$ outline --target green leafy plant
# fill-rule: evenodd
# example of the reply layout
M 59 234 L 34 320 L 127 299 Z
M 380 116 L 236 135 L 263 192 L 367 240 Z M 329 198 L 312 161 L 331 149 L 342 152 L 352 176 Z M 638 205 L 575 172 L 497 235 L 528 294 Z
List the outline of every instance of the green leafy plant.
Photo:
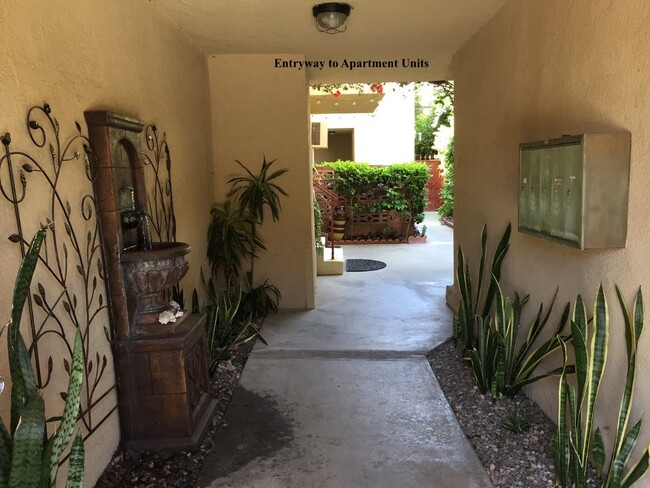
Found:
M 436 153 L 433 148 L 434 138 L 433 127 L 436 117 L 435 112 L 430 111 L 427 113 L 423 112 L 416 114 L 415 123 L 415 146 L 414 148 L 416 156 L 422 157 Z
M 497 385 L 493 380 L 496 369 L 497 342 L 495 334 L 491 333 L 491 316 L 482 317 L 475 314 L 474 318 L 477 332 L 477 342 L 475 347 L 466 351 L 467 358 L 472 368 L 478 388 L 482 394 L 492 391 L 492 385 Z M 497 391 L 491 392 L 495 398 Z
M 379 167 L 373 167 L 366 163 L 350 161 L 325 162 L 318 165 L 331 167 L 335 173 L 334 187 L 338 195 L 346 200 L 347 206 L 357 213 L 374 213 L 384 211 L 393 211 L 406 218 L 407 231 L 413 223 L 421 223 L 424 218 L 424 210 L 427 204 L 427 194 L 426 185 L 430 176 L 427 164 L 416 162 L 411 162 Z
M 281 209 L 280 196 L 288 194 L 275 182 L 287 169 L 272 170 L 273 161 L 268 162 L 264 156 L 259 174 L 254 174 L 239 161 L 235 160 L 247 173 L 242 176 L 237 176 L 230 179 L 231 188 L 227 195 L 229 199 L 223 207 L 215 206 L 211 211 L 212 219 L 208 232 L 208 258 L 211 264 L 213 277 L 218 276 L 219 270 L 223 269 L 228 295 L 240 297 L 224 307 L 230 309 L 236 302 L 236 310 L 246 310 L 245 314 L 257 317 L 267 314 L 269 310 L 276 310 L 280 297 L 278 288 L 269 284 L 267 279 L 260 286 L 254 286 L 254 263 L 259 249 L 266 250 L 264 243 L 257 233 L 257 225 L 263 224 L 265 211 L 268 207 L 275 222 L 279 219 Z M 218 300 L 212 279 L 207 283 L 203 280 L 212 308 L 216 313 Z M 246 259 L 250 260 L 250 269 L 244 282 L 246 288 L 242 289 L 242 267 Z M 236 334 L 237 342 L 252 330 L 246 325 L 243 335 Z M 213 324 L 217 324 L 217 318 L 213 318 Z M 223 325 L 229 330 L 233 327 Z M 209 324 L 208 327 L 217 327 Z
M 525 408 L 519 408 L 516 412 L 514 416 L 510 419 L 502 424 L 503 428 L 515 434 L 520 434 L 526 431 L 530 428 L 530 423 L 528 413 Z
M 513 396 L 524 386 L 551 375 L 560 375 L 561 368 L 534 377 L 533 374 L 543 361 L 560 349 L 560 339 L 568 343 L 572 336 L 559 337 L 568 322 L 570 303 L 566 306 L 553 335 L 538 347 L 533 347 L 548 322 L 557 296 L 556 292 L 546 313 L 542 303 L 533 321 L 527 328 L 527 334 L 523 341 L 519 340 L 520 323 L 522 314 L 529 300 L 528 294 L 522 300 L 516 292 L 514 301 L 504 296 L 498 281 L 494 280 L 496 292 L 496 312 L 494 318 L 475 316 L 476 329 L 478 333 L 478 342 L 476 347 L 465 352 L 474 373 L 479 389 L 483 394 L 490 392 L 495 399 L 501 396 Z
M 453 335 L 471 366 L 479 389 L 483 394 L 490 392 L 495 399 L 501 396 L 513 396 L 525 385 L 551 375 L 559 374 L 561 370 L 554 370 L 538 376 L 532 375 L 544 360 L 560 349 L 559 337 L 567 324 L 570 308 L 568 303 L 552 337 L 536 348 L 535 343 L 549 320 L 557 294 L 557 290 L 546 313 L 542 303 L 533 321 L 528 327 L 526 336 L 521 344 L 519 336 L 521 317 L 530 297 L 526 295 L 523 299 L 516 293 L 514 301 L 503 294 L 499 281 L 503 262 L 508 250 L 511 227 L 509 223 L 496 247 L 491 262 L 491 279 L 484 298 L 483 291 L 487 258 L 488 228 L 484 226 L 481 233 L 481 256 L 474 295 L 470 267 L 460 246 L 458 248 L 458 260 L 456 276 L 460 294 L 458 310 L 453 319 Z M 489 315 L 496 300 L 495 316 Z M 570 335 L 563 339 L 570 342 Z
M 287 193 L 274 181 L 288 171 L 288 169 L 281 169 L 271 172 L 271 168 L 275 160 L 268 162 L 264 156 L 259 173 L 254 174 L 238 160 L 235 161 L 246 171 L 246 175 L 234 177 L 227 182 L 232 185 L 227 197 L 235 196 L 238 207 L 242 214 L 249 216 L 251 222 L 252 238 L 257 240 L 257 225 L 264 222 L 265 208 L 269 209 L 274 222 L 279 220 L 281 208 L 280 195 L 287 196 Z M 251 253 L 251 267 L 250 271 L 251 281 L 253 280 L 255 255 Z
M 254 318 L 264 317 L 271 311 L 277 311 L 281 294 L 279 289 L 266 280 L 260 285 L 254 287 L 249 280 L 247 290 L 242 293 L 240 308 L 242 316 L 248 316 Z
M 206 282 L 202 273 L 202 282 L 208 298 L 208 304 L 206 308 L 206 343 L 209 374 L 214 373 L 220 361 L 228 358 L 232 350 L 240 345 L 257 338 L 265 344 L 267 343 L 249 316 L 242 317 L 240 310 L 242 299 L 242 294 L 240 290 L 232 293 L 221 293 L 217 291 L 211 278 Z
M 386 226 L 382 229 L 381 234 L 382 238 L 389 239 L 396 239 L 399 235 L 398 231 L 396 229 L 389 226 Z
M 552 444 L 556 468 L 556 486 L 582 488 L 587 485 L 587 474 L 590 457 L 598 473 L 602 474 L 606 456 L 604 441 L 599 428 L 593 430 L 595 409 L 607 359 L 609 336 L 609 317 L 607 301 L 601 284 L 594 307 L 593 331 L 589 340 L 587 314 L 582 298 L 578 295 L 571 324 L 576 367 L 577 388 L 570 384 L 567 378 L 567 345 L 560 339 L 564 358 L 558 393 L 558 429 L 553 437 Z M 624 390 L 620 405 L 614 444 L 609 456 L 610 462 L 606 478 L 602 486 L 606 488 L 628 488 L 648 472 L 650 457 L 648 447 L 644 450 L 638 462 L 628 469 L 627 464 L 640 432 L 642 420 L 638 421 L 628 430 L 634 391 L 636 361 L 638 342 L 644 326 L 643 294 L 638 289 L 631 314 L 619 289 L 615 287 L 624 318 L 627 359 L 627 371 Z
M 445 81 L 438 82 L 420 82 L 415 84 L 415 98 L 416 102 L 415 113 L 415 129 L 416 135 L 415 148 L 415 154 L 421 156 L 432 155 L 439 152 L 434 148 L 438 131 L 442 127 L 449 127 L 453 125 L 454 102 L 454 87 L 453 82 Z M 422 106 L 422 100 L 420 94 L 421 87 L 426 84 L 427 85 L 433 84 L 433 95 L 432 106 Z
M 314 230 L 315 246 L 318 251 L 322 253 L 323 245 L 321 238 L 322 236 L 322 231 L 323 221 L 321 208 L 315 198 L 313 200 L 314 226 Z
M 527 334 L 522 344 L 517 348 L 521 317 L 529 298 L 527 294 L 522 300 L 516 292 L 514 302 L 508 297 L 504 297 L 499 282 L 494 282 L 497 290 L 494 334 L 497 338 L 496 369 L 494 374 L 495 388 L 498 393 L 507 396 L 512 396 L 524 386 L 548 376 L 560 374 L 561 370 L 554 370 L 538 376 L 532 376 L 536 369 L 543 361 L 561 348 L 560 339 L 566 343 L 571 341 L 571 336 L 560 336 L 567 324 L 571 305 L 567 303 L 552 337 L 538 347 L 534 348 L 535 343 L 549 320 L 557 295 L 556 291 L 545 314 L 541 303 L 533 322 L 527 328 Z
M 437 209 L 439 216 L 444 217 L 453 217 L 454 213 L 454 183 L 455 175 L 454 162 L 455 144 L 453 136 L 448 145 L 441 155 L 443 166 L 444 182 L 440 192 L 440 197 L 442 202 L 441 206 Z
M 10 322 L 6 327 L 10 373 L 12 378 L 10 416 L 10 430 L 0 418 L 0 488 L 49 488 L 55 485 L 61 455 L 70 442 L 78 416 L 84 365 L 83 347 L 80 331 L 76 333 L 67 394 L 63 413 L 57 430 L 50 438 L 46 437 L 45 403 L 38 390 L 28 350 L 19 329 L 24 305 L 47 228 L 41 228 L 34 237 L 20 267 L 15 284 Z M 70 452 L 67 483 L 68 488 L 83 487 L 84 449 L 81 434 L 77 433 Z
M 482 295 L 487 252 L 488 227 L 484 226 L 481 235 L 481 243 L 482 251 L 480 263 L 478 270 L 477 287 L 476 295 L 473 294 L 470 268 L 461 247 L 458 246 L 456 279 L 461 297 L 458 310 L 453 319 L 453 331 L 455 339 L 464 351 L 471 350 L 477 346 L 477 331 L 475 315 L 481 317 L 485 320 L 489 314 L 493 304 L 496 292 L 496 283 L 500 280 L 502 264 L 508 250 L 511 231 L 511 224 L 508 225 L 494 252 L 490 269 L 493 279 L 490 279 L 488 289 L 484 300 Z M 480 305 L 483 299 L 482 308 Z
M 211 221 L 208 231 L 207 257 L 212 267 L 212 275 L 217 277 L 219 270 L 223 270 L 228 289 L 236 288 L 241 274 L 242 263 L 245 259 L 254 257 L 257 249 L 266 249 L 262 240 L 253 233 L 255 221 L 230 201 L 227 201 L 223 207 L 215 206 L 211 210 Z

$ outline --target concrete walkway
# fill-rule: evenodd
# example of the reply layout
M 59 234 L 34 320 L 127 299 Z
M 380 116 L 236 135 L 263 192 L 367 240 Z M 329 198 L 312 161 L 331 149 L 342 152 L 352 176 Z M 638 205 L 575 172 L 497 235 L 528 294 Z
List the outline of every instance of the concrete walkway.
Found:
M 198 487 L 304 488 L 309 487 L 346 488 L 368 487 L 379 488 L 435 487 L 439 488 L 490 487 L 491 483 L 458 424 L 423 355 L 451 335 L 451 315 L 444 303 L 444 287 L 452 281 L 452 231 L 428 220 L 428 244 L 414 245 L 345 246 L 345 258 L 377 259 L 388 263 L 383 270 L 318 278 L 317 309 L 309 311 L 286 311 L 267 317 L 263 332 L 270 347 L 258 343 L 249 359 L 226 416 L 227 425 L 218 434 L 214 451 L 208 456 Z

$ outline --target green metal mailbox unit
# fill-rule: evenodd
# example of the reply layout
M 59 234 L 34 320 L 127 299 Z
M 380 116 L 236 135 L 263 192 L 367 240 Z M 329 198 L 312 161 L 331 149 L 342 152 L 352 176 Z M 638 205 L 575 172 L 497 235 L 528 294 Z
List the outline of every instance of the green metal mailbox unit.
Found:
M 631 133 L 617 133 L 585 134 L 542 141 L 520 144 L 519 201 L 519 231 L 582 249 L 609 248 L 622 248 L 626 245 Z

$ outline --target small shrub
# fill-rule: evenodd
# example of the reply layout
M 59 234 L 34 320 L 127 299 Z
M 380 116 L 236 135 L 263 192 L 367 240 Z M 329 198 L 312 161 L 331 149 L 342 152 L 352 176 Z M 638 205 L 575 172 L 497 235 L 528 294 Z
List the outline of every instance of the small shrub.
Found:
M 371 213 L 394 210 L 399 214 L 410 219 L 412 223 L 421 223 L 424 218 L 424 210 L 427 204 L 427 194 L 426 185 L 430 176 L 426 163 L 412 162 L 396 164 L 379 167 L 373 167 L 366 163 L 347 161 L 335 161 L 337 162 L 322 163 L 318 166 L 330 166 L 336 174 L 335 189 L 339 195 L 347 200 L 349 206 L 353 208 L 356 213 Z M 386 196 L 386 200 L 377 200 L 369 206 L 362 202 L 358 197 L 371 194 Z
M 519 408 L 513 417 L 507 421 L 502 424 L 503 428 L 515 434 L 520 434 L 526 431 L 530 428 L 530 423 L 528 414 L 525 408 Z
M 262 284 L 255 287 L 248 280 L 248 290 L 243 292 L 240 307 L 242 316 L 255 318 L 264 317 L 271 311 L 277 311 L 278 306 L 281 295 L 280 290 L 275 286 L 268 283 L 267 279 Z
M 444 182 L 440 192 L 440 197 L 442 201 L 442 205 L 437 209 L 439 216 L 444 217 L 453 217 L 454 213 L 454 138 L 452 137 L 446 149 L 442 154 L 442 158 L 444 173 Z
M 209 370 L 210 375 L 214 372 L 220 361 L 227 359 L 233 349 L 251 340 L 258 338 L 266 345 L 266 342 L 253 322 L 250 315 L 244 317 L 241 312 L 242 295 L 241 291 L 231 292 L 218 292 L 211 278 L 206 282 L 202 274 L 203 285 L 209 300 L 206 309 L 206 342 Z

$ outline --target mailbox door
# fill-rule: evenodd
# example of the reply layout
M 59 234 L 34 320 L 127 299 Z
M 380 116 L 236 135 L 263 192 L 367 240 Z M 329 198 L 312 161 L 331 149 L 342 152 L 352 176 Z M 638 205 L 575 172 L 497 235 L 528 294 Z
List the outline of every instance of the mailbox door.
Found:
M 519 218 L 518 222 L 520 228 L 529 228 L 529 213 L 530 191 L 530 177 L 531 159 L 534 151 L 530 150 L 521 150 L 520 155 L 519 190 Z
M 563 146 L 549 148 L 550 158 L 550 175 L 549 182 L 550 188 L 549 221 L 549 233 L 560 238 L 564 238 L 564 230 L 565 226 L 564 217 L 565 210 L 563 189 L 564 187 L 565 156 L 566 156 Z
M 527 155 L 530 164 L 529 171 L 530 179 L 529 183 L 528 206 L 528 228 L 532 230 L 539 231 L 541 230 L 540 197 L 540 151 L 538 150 L 523 151 L 530 154 Z
M 544 148 L 539 150 L 540 164 L 539 163 L 540 171 L 540 182 L 539 203 L 540 223 L 541 231 L 548 234 L 551 234 L 551 209 L 550 205 L 551 201 L 552 181 L 552 174 L 551 170 L 552 166 L 552 148 Z
M 579 144 L 565 146 L 565 174 L 564 197 L 565 203 L 564 226 L 564 234 L 566 239 L 576 242 L 582 248 L 582 195 L 584 186 L 583 175 L 583 146 Z

